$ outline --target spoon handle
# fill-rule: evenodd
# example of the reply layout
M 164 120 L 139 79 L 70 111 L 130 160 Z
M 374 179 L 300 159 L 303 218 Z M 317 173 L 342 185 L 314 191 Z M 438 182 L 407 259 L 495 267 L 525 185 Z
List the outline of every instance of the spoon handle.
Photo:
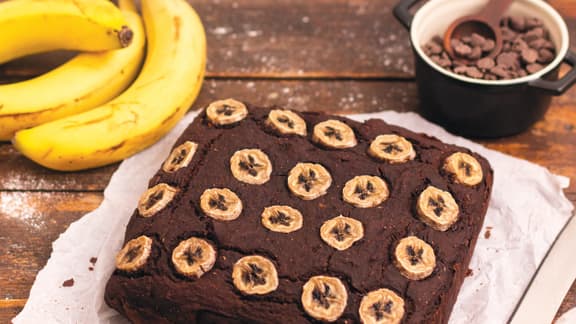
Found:
M 501 19 L 511 4 L 515 0 L 489 0 L 488 4 L 487 4 L 478 15 L 481 16 L 492 26 L 498 28 Z

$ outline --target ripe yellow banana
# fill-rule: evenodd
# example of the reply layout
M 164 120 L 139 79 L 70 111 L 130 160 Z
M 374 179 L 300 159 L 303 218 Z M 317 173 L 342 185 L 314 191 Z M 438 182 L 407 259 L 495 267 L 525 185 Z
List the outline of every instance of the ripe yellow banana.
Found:
M 198 95 L 204 75 L 206 54 L 206 43 L 203 25 L 196 13 L 185 0 L 142 0 L 142 9 L 148 40 L 148 53 L 141 73 L 132 86 L 117 98 L 102 106 L 83 113 L 17 132 L 13 140 L 14 146 L 27 157 L 48 168 L 67 171 L 86 169 L 106 165 L 123 159 L 147 147 L 157 141 L 178 122 Z
M 114 4 L 107 0 L 11 0 L 0 3 L 0 58 L 0 64 L 22 56 L 55 50 L 101 51 L 121 48 L 126 46 L 131 42 L 132 32 L 127 26 L 125 19 L 120 11 Z
M 134 81 L 140 68 L 144 56 L 145 34 L 142 22 L 135 8 L 130 9 L 124 1 L 121 7 L 130 28 L 134 33 L 134 38 L 131 45 L 123 49 L 92 53 L 85 51 L 61 66 L 45 74 L 33 79 L 12 84 L 0 85 L 0 140 L 10 140 L 16 131 L 38 125 L 67 116 L 80 113 L 103 104 L 118 96 Z

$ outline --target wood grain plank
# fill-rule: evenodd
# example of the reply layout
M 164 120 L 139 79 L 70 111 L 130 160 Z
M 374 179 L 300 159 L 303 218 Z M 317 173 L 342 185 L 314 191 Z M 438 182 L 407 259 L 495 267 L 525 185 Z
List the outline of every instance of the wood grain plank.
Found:
M 21 306 L 3 307 L 3 306 L 0 302 L 0 323 L 11 323 L 12 318 L 13 318 L 23 309 L 23 305 Z
M 418 104 L 415 95 L 415 84 L 408 82 L 349 81 L 342 82 L 309 80 L 305 81 L 288 80 L 284 81 L 260 80 L 211 80 L 206 81 L 200 96 L 194 105 L 195 108 L 202 107 L 214 100 L 226 97 L 233 97 L 262 105 L 272 105 L 277 104 L 295 109 L 314 110 L 323 110 L 343 113 L 355 111 L 360 112 L 367 112 L 392 109 L 400 111 L 410 111 Z M 100 191 L 104 189 L 117 165 L 82 172 L 70 173 L 52 171 L 38 166 L 24 157 L 16 151 L 11 144 L 0 144 L 0 190 L 35 190 L 70 191 Z
M 557 319 L 565 313 L 575 307 L 576 307 L 576 279 L 573 284 L 558 311 L 556 315 L 556 319 Z
M 212 80 L 207 80 L 197 101 L 193 108 L 202 107 L 213 100 L 225 97 L 232 97 L 262 105 L 279 105 L 298 110 L 322 110 L 332 113 L 371 112 L 387 110 L 406 111 L 415 111 L 419 105 L 416 92 L 416 87 L 412 82 L 360 81 L 294 80 Z M 571 177 L 573 181 L 567 192 L 571 200 L 576 201 L 576 87 L 565 95 L 555 99 L 545 119 L 523 134 L 498 140 L 480 141 L 486 146 L 539 164 L 550 168 L 553 172 Z M 68 191 L 100 191 L 104 189 L 116 166 L 75 173 L 66 173 L 51 171 L 40 167 L 22 157 L 10 144 L 2 144 L 0 148 L 0 190 L 45 190 Z
M 207 75 L 212 77 L 267 78 L 413 78 L 413 58 L 407 31 L 396 21 L 391 12 L 398 0 L 323 0 L 319 1 L 299 0 L 189 0 L 197 10 L 204 22 L 208 43 Z M 70 57 L 70 52 L 64 52 L 19 60 L 0 66 L 0 75 L 16 77 L 29 77 L 48 71 Z M 550 3 L 565 17 L 570 30 L 572 49 L 576 49 L 576 11 L 571 0 L 554 0 Z
M 212 79 L 206 81 L 194 108 L 202 107 L 213 100 L 225 97 L 232 97 L 262 105 L 279 105 L 298 110 L 321 110 L 333 113 L 373 112 L 386 110 L 407 111 L 415 111 L 419 105 L 415 85 L 411 82 L 396 82 L 365 80 L 361 81 L 293 80 L 218 80 Z M 553 172 L 571 177 L 573 181 L 567 193 L 572 201 L 576 201 L 576 87 L 561 97 L 555 98 L 551 107 L 544 120 L 536 124 L 531 130 L 519 135 L 497 140 L 479 141 L 491 148 L 550 168 Z M 9 144 L 0 144 L 0 190 L 45 190 L 68 191 L 100 191 L 104 189 L 116 166 L 111 166 L 94 170 L 75 173 L 65 173 L 52 171 L 39 167 L 22 156 Z
M 38 193 L 26 192 L 0 192 L 0 244 L 0 282 L 2 286 L 0 290 L 0 300 L 25 299 L 38 271 L 44 266 L 51 253 L 51 244 L 69 225 L 87 212 L 93 210 L 101 203 L 102 193 L 92 193 L 42 192 Z
M 29 160 L 22 155 L 9 143 L 0 143 L 0 190 L 41 191 L 102 191 L 108 183 L 110 177 L 115 170 L 117 165 L 110 166 L 97 169 L 73 173 L 59 172 L 44 168 Z

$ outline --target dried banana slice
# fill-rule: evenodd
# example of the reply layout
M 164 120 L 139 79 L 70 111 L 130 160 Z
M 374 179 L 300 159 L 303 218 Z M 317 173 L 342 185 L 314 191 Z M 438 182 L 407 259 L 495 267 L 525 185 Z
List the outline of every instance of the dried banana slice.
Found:
M 151 253 L 152 247 L 152 239 L 144 235 L 143 235 L 127 242 L 117 255 L 115 259 L 116 268 L 122 271 L 133 272 L 140 270 L 146 263 Z
M 409 236 L 401 240 L 396 247 L 394 254 L 394 263 L 402 275 L 411 280 L 420 280 L 428 277 L 433 271 L 436 265 L 436 260 L 434 252 L 431 246 L 424 241 L 414 236 Z
M 370 155 L 378 159 L 386 161 L 390 163 L 402 163 L 415 159 L 416 153 L 411 143 L 406 139 L 404 137 L 393 134 L 387 134 L 385 135 L 380 135 L 375 138 L 370 145 L 368 152 Z
M 417 210 L 420 220 L 435 229 L 441 231 L 447 231 L 458 219 L 459 211 L 459 207 L 450 193 L 437 188 L 433 186 L 428 186 L 420 195 L 417 201 Z
M 303 287 L 301 300 L 304 310 L 312 317 L 318 320 L 330 322 L 336 321 L 343 313 L 347 304 L 348 295 L 345 286 L 339 278 L 326 276 L 314 276 L 309 279 Z
M 384 202 L 389 197 L 389 190 L 385 181 L 379 177 L 375 176 L 364 175 L 360 176 L 357 176 L 347 182 L 342 190 L 343 200 L 358 208 L 369 208 L 377 206 Z
M 215 219 L 225 221 L 230 221 L 238 218 L 242 211 L 243 207 L 242 202 L 238 196 L 232 191 L 226 188 L 212 188 L 204 191 L 200 198 L 200 207 L 206 215 Z
M 233 99 L 227 99 L 216 101 L 211 103 L 206 110 L 207 117 L 212 123 L 219 126 L 232 124 L 243 120 L 248 114 L 247 106 L 243 103 Z
M 267 124 L 274 128 L 281 134 L 287 135 L 292 134 L 303 136 L 307 136 L 307 131 L 306 122 L 297 114 L 289 110 L 274 109 L 276 110 L 271 110 L 268 116 Z
M 288 186 L 292 193 L 304 200 L 313 200 L 325 194 L 332 183 L 332 179 L 330 174 L 321 164 L 307 163 L 298 163 L 289 173 L 287 181 L 288 182 Z
M 180 169 L 188 166 L 197 150 L 198 144 L 190 141 L 186 141 L 186 142 L 173 149 L 171 153 L 168 157 L 163 164 L 163 170 L 168 173 L 172 173 Z
M 302 227 L 303 223 L 303 217 L 300 211 L 289 206 L 276 205 L 265 208 L 261 216 L 261 221 L 264 227 L 265 227 L 271 231 L 282 233 L 290 233 L 298 230 Z
M 337 120 L 327 120 L 319 123 L 314 127 L 313 134 L 313 140 L 316 142 L 328 147 L 340 149 L 349 148 L 356 146 L 357 142 L 354 132 L 347 124 Z
M 138 204 L 138 208 L 139 214 L 143 217 L 150 217 L 160 211 L 168 205 L 172 200 L 178 191 L 178 189 L 166 184 L 162 183 L 148 189 L 141 197 Z
M 364 231 L 363 224 L 358 220 L 340 215 L 340 216 L 331 219 L 324 222 L 320 230 L 320 236 L 327 244 L 340 251 L 350 248 L 353 244 L 364 236 Z
M 383 288 L 368 293 L 368 294 L 363 297 L 359 309 L 359 314 L 363 324 L 400 324 L 405 313 L 404 304 L 404 300 L 391 290 Z
M 192 237 L 180 242 L 178 246 L 173 251 L 171 260 L 177 272 L 187 277 L 196 278 L 200 278 L 205 273 L 211 270 L 215 263 L 216 259 L 216 252 L 212 245 L 203 239 Z
M 268 156 L 262 151 L 258 149 L 245 149 L 235 152 L 230 159 L 230 166 L 233 176 L 238 180 L 245 183 L 259 185 L 263 184 L 270 180 L 270 176 L 272 171 L 272 165 Z
M 273 263 L 266 258 L 256 255 L 252 255 L 241 258 L 234 265 L 232 274 L 234 286 L 243 293 L 251 295 L 256 294 L 260 295 L 267 294 L 277 289 L 279 281 L 276 269 Z
M 457 152 L 451 155 L 446 159 L 443 168 L 448 172 L 455 176 L 454 177 L 455 182 L 470 186 L 473 186 L 478 184 L 482 181 L 483 177 L 483 172 L 480 164 L 477 159 L 470 155 L 466 153 Z

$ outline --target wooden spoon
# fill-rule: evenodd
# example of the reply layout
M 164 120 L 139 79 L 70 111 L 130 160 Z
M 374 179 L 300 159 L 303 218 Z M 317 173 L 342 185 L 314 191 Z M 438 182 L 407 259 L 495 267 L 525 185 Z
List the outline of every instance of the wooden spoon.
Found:
M 489 54 L 483 57 L 495 58 L 500 52 L 502 48 L 502 36 L 500 26 L 500 19 L 514 0 L 489 0 L 487 5 L 475 14 L 462 17 L 456 20 L 449 26 L 444 35 L 444 47 L 449 55 L 454 59 L 464 61 L 468 61 L 467 59 L 456 55 L 452 46 L 451 40 L 455 38 L 458 39 L 465 36 L 469 36 L 476 33 L 486 38 L 494 41 L 495 45 Z

